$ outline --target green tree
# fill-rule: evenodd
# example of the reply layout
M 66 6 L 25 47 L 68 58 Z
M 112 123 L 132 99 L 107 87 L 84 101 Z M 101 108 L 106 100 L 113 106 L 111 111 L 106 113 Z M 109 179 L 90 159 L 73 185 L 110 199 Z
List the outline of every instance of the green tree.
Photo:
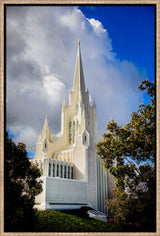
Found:
M 106 169 L 109 169 L 110 173 L 115 177 L 115 188 L 113 191 L 113 199 L 107 200 L 107 206 L 114 215 L 117 223 L 128 222 L 126 221 L 137 223 L 141 228 L 148 227 L 146 230 L 152 230 L 155 226 L 155 156 L 156 158 L 155 151 L 155 84 L 145 80 L 140 84 L 139 89 L 146 92 L 149 96 L 150 100 L 149 104 L 145 105 L 143 104 L 139 105 L 138 111 L 131 114 L 131 121 L 123 127 L 118 125 L 113 119 L 106 125 L 107 132 L 103 134 L 103 140 L 97 144 L 97 152 L 102 160 Z
M 40 175 L 40 171 L 37 166 L 32 164 L 27 157 L 27 154 L 25 144 L 21 143 L 17 145 L 13 142 L 11 138 L 9 138 L 7 132 L 5 135 L 5 166 L 4 196 L 5 222 L 5 231 L 28 231 L 32 229 L 34 216 L 34 211 L 33 207 L 35 202 L 35 196 L 42 191 L 42 181 L 39 179 Z

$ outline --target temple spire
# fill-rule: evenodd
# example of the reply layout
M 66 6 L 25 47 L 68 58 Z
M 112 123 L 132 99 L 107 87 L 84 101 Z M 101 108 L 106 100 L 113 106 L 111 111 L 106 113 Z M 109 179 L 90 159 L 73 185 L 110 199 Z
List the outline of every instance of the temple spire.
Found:
M 66 102 L 65 98 L 64 98 L 62 106 L 62 110 L 64 110 L 66 106 Z
M 51 140 L 51 132 L 50 132 L 47 118 L 47 113 L 46 115 L 44 124 L 41 134 L 42 138 L 46 137 L 48 140 Z
M 43 128 L 43 130 L 48 130 L 49 129 L 47 117 L 47 113 L 46 112 L 45 120 Z
M 78 47 L 77 58 L 75 72 L 74 82 L 73 89 L 75 92 L 80 93 L 78 92 L 82 93 L 82 98 L 83 96 L 83 95 L 85 92 L 85 85 L 84 78 L 83 69 L 81 57 L 80 46 L 80 39 L 78 42 Z

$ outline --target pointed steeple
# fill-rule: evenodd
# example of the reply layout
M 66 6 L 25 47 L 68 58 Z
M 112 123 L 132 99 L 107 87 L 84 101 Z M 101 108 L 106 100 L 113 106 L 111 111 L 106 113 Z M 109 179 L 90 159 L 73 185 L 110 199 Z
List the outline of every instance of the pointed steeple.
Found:
M 81 57 L 80 46 L 80 39 L 78 42 L 78 47 L 77 58 L 75 72 L 74 83 L 73 88 L 74 92 L 78 92 L 82 93 L 82 98 L 84 93 L 85 95 L 85 85 L 84 78 L 83 69 Z
M 44 137 L 48 139 L 50 142 L 51 138 L 51 132 L 50 132 L 47 118 L 47 113 L 46 116 L 43 128 L 41 134 L 42 138 L 44 138 Z

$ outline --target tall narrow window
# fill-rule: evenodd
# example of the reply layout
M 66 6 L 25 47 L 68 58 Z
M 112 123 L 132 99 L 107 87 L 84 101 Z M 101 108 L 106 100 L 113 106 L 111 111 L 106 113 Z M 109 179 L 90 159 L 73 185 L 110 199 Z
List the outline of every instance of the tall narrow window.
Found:
M 60 168 L 60 178 L 62 178 L 63 170 L 63 165 L 61 163 Z
M 71 167 L 71 179 L 73 179 L 73 167 Z
M 55 164 L 53 162 L 52 169 L 52 176 L 55 177 Z
M 75 142 L 75 121 L 73 121 L 73 142 Z
M 76 130 L 77 131 L 78 131 L 79 121 L 77 119 Z
M 79 111 L 79 107 L 77 103 L 76 108 L 76 113 L 80 112 Z
M 57 164 L 57 177 L 59 177 L 59 164 Z
M 51 164 L 49 162 L 48 174 L 48 176 L 51 176 Z
M 48 148 L 47 140 L 45 139 L 43 143 L 43 152 L 47 152 Z
M 69 122 L 69 143 L 71 143 L 72 139 L 72 122 Z
M 70 166 L 68 166 L 68 179 L 70 179 Z
M 41 176 L 43 176 L 43 163 L 41 163 Z
M 66 178 L 66 164 L 64 167 L 64 178 Z

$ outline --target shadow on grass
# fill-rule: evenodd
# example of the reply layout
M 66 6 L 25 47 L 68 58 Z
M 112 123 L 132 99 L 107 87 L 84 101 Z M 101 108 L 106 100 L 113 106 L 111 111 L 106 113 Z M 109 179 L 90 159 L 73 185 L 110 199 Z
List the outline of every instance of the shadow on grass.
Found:
M 130 225 L 126 225 L 122 227 L 118 226 L 113 223 L 103 222 L 88 218 L 87 211 L 86 209 L 82 209 L 80 210 L 66 210 L 62 212 L 58 211 L 38 211 L 36 212 L 35 221 L 35 225 L 34 232 L 136 232 L 136 228 Z

